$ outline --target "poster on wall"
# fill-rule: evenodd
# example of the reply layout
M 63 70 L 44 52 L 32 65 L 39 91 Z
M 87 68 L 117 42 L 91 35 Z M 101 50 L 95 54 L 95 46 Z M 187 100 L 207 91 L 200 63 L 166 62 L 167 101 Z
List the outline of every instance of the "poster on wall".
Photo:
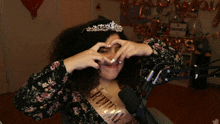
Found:
M 147 6 L 143 8 L 142 7 L 144 6 L 140 5 L 129 4 L 125 5 L 126 7 L 126 9 L 121 9 L 120 12 L 120 24 L 123 25 L 135 25 L 144 24 L 150 21 L 150 20 L 146 17 L 151 15 L 151 10 L 149 6 Z

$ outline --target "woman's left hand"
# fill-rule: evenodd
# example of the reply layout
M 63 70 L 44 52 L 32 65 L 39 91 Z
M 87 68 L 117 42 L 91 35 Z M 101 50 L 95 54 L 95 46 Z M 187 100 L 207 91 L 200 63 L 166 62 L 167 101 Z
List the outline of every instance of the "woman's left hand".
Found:
M 111 46 L 110 47 L 117 43 L 121 45 L 121 47 L 117 52 L 114 58 L 116 60 L 118 59 L 119 61 L 123 61 L 126 56 L 127 60 L 129 58 L 132 56 L 147 56 L 151 54 L 152 53 L 152 49 L 149 45 L 142 43 L 136 43 L 131 41 L 119 39 L 117 39 L 112 41 L 106 44 Z M 117 58 L 120 57 L 119 59 Z

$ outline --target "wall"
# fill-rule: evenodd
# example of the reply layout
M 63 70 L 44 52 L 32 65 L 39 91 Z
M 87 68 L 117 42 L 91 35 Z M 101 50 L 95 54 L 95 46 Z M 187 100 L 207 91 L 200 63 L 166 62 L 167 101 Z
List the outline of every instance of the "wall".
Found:
M 0 74 L 0 94 L 1 94 L 8 91 L 9 90 L 8 87 L 8 83 L 6 81 L 6 71 L 4 61 L 3 51 L 1 45 L 0 48 L 0 71 L 1 69 Z
M 62 30 L 63 30 L 70 27 L 83 23 L 85 23 L 91 20 L 90 14 L 91 12 L 90 6 L 91 0 L 60 0 L 60 9 L 62 17 Z
M 120 2 L 114 1 L 116 0 L 92 0 L 91 3 L 91 18 L 94 19 L 98 18 L 98 15 L 101 15 L 116 22 L 118 24 L 120 24 Z M 133 36 L 134 36 L 133 29 L 132 27 L 128 26 L 123 26 L 124 31 L 129 40 L 132 40 Z M 100 4 L 102 9 L 100 10 L 96 10 L 96 8 L 95 8 L 98 3 Z
M 9 91 L 11 92 L 17 90 L 27 81 L 29 77 L 32 73 L 40 71 L 42 68 L 48 64 L 48 49 L 51 43 L 52 39 L 59 33 L 61 29 L 60 16 L 59 1 L 55 0 L 51 0 L 49 1 L 45 0 L 42 5 L 39 9 L 37 18 L 33 20 L 31 19 L 30 12 L 22 5 L 21 1 L 15 0 L 2 0 L 2 6 L 1 11 L 2 9 L 1 20 L 1 44 L 6 73 L 7 74 L 7 78 L 9 85 Z
M 8 90 L 8 84 L 6 82 L 6 73 L 4 61 L 4 56 L 2 48 L 1 38 L 2 36 L 0 32 L 0 71 L 1 69 L 0 74 L 0 94 L 4 93 L 2 92 L 7 92 Z M 0 1 L 0 8 L 2 8 L 2 1 Z M 1 23 L 2 22 L 0 18 L 0 23 L 0 25 Z M 0 13 L 1 16 L 3 14 L 1 13 Z M 1 29 L 1 25 L 0 26 L 0 30 Z
M 65 29 L 91 20 L 90 13 L 90 5 L 91 0 L 45 0 L 41 6 L 38 11 L 38 16 L 33 21 L 29 12 L 20 1 L 14 0 L 7 1 L 9 0 L 1 0 L 1 15 L 0 44 L 2 49 L 0 49 L 0 66 L 1 70 L 0 75 L 0 79 L 2 82 L 6 82 L 6 76 L 9 86 L 7 89 L 3 91 L 0 86 L 0 94 L 3 92 L 12 92 L 17 90 L 28 80 L 29 76 L 33 73 L 37 73 L 47 65 L 49 61 L 48 56 L 49 49 L 51 42 L 61 31 Z M 2 72 L 2 68 L 4 69 Z

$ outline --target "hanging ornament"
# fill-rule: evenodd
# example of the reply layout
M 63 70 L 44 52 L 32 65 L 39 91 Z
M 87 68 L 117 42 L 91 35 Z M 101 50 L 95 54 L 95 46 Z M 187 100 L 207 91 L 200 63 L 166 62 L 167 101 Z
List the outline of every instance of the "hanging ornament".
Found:
M 21 0 L 21 1 L 26 8 L 31 12 L 31 16 L 33 20 L 34 19 L 37 17 L 37 11 L 42 4 L 44 0 Z

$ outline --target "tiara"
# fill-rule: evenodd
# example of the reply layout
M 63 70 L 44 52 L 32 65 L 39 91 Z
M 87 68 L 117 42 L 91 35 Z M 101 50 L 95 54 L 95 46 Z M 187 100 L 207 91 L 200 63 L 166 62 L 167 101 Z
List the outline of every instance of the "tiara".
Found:
M 106 31 L 110 30 L 118 32 L 122 32 L 123 31 L 123 27 L 122 26 L 117 24 L 113 21 L 108 24 L 100 24 L 96 26 L 97 25 L 93 25 L 93 27 L 88 27 L 86 28 L 87 32 L 92 32 L 95 31 L 93 32 L 100 31 Z

